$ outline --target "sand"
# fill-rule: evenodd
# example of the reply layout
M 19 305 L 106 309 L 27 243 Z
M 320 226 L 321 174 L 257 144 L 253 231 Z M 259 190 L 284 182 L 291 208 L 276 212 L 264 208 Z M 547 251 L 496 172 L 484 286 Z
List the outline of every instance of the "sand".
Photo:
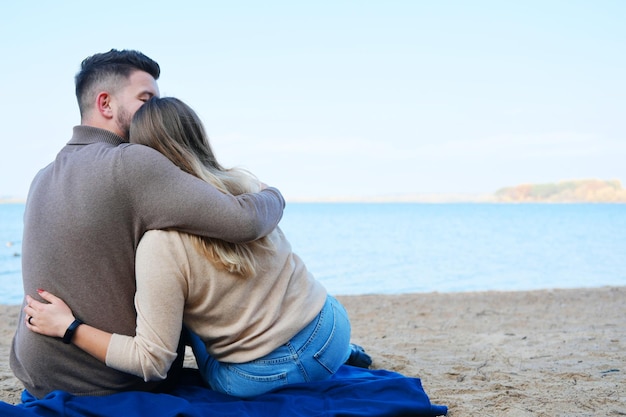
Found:
M 449 406 L 449 416 L 626 416 L 626 287 L 611 288 L 533 291 L 529 292 L 492 292 L 349 296 L 338 297 L 348 309 L 353 323 L 353 341 L 364 346 L 374 359 L 374 368 L 388 369 L 410 376 L 419 377 L 432 402 Z M 9 369 L 8 359 L 11 337 L 17 320 L 18 306 L 0 306 L 0 400 L 11 403 L 18 402 L 22 388 Z

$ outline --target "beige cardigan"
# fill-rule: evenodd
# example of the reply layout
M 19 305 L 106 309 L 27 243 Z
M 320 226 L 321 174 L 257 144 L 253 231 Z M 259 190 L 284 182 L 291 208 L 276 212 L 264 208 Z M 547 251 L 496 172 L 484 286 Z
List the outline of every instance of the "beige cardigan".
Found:
M 218 269 L 197 251 L 189 235 L 173 231 L 151 230 L 144 235 L 137 250 L 136 267 L 137 290 L 135 298 L 137 313 L 136 337 L 114 334 L 109 345 L 106 360 L 107 366 L 142 377 L 145 381 L 163 379 L 176 356 L 176 349 L 183 322 L 205 341 L 208 352 L 220 361 L 239 363 L 262 357 L 288 341 L 317 316 L 326 300 L 326 290 L 307 270 L 301 259 L 291 251 L 291 247 L 280 229 L 276 228 L 269 236 L 276 252 L 259 254 L 261 272 L 250 278 L 244 278 Z

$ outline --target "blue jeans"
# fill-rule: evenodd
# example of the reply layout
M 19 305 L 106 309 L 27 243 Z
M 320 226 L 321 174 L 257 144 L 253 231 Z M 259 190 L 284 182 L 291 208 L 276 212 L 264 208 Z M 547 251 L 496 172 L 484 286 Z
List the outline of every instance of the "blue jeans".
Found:
M 245 363 L 227 363 L 219 362 L 207 353 L 204 343 L 197 335 L 189 331 L 188 342 L 192 347 L 201 375 L 213 390 L 242 398 L 255 396 L 288 384 L 326 379 L 333 375 L 348 358 L 350 354 L 350 323 L 344 307 L 332 296 L 327 296 L 326 303 L 316 318 L 288 342 L 261 358 Z

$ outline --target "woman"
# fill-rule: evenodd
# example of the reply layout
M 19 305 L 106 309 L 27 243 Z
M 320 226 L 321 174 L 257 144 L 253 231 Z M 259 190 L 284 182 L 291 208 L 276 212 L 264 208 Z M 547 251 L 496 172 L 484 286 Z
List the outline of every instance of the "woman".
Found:
M 151 380 L 164 379 L 175 357 L 183 323 L 190 332 L 191 344 L 202 376 L 214 390 L 241 397 L 251 397 L 286 384 L 330 378 L 348 358 L 365 359 L 365 368 L 371 361 L 358 346 L 350 345 L 350 324 L 345 310 L 307 270 L 303 262 L 292 250 L 281 230 L 277 228 L 265 238 L 245 244 L 233 244 L 218 240 L 199 237 L 172 230 L 155 230 L 147 232 L 140 241 L 136 257 L 136 291 L 137 329 L 134 337 L 108 333 L 81 323 L 62 300 L 41 289 L 38 294 L 48 303 L 42 303 L 27 295 L 26 325 L 30 330 L 48 336 L 63 337 L 63 342 L 72 343 L 112 367 Z M 130 142 L 152 147 L 161 152 L 183 170 L 213 184 L 224 193 L 235 195 L 258 190 L 264 186 L 250 174 L 242 170 L 223 168 L 216 160 L 200 120 L 191 108 L 176 98 L 152 98 L 134 116 L 130 131 Z

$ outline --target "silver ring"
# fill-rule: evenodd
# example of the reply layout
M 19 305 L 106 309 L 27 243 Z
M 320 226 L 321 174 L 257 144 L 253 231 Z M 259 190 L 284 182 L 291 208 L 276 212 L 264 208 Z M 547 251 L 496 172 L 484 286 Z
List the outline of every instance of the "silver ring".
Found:
M 32 325 L 32 322 L 31 321 L 33 317 L 31 316 L 29 316 L 28 321 L 27 319 L 29 325 Z

